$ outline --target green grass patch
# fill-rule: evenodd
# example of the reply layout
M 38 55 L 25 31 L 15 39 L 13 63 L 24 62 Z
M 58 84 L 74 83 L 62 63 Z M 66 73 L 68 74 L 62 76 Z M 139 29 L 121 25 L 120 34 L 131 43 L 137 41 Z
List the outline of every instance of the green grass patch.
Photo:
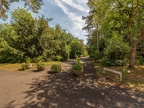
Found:
M 22 69 L 21 68 L 22 63 L 12 63 L 14 64 L 8 63 L 2 63 L 4 64 L 0 64 L 0 70 L 2 70 L 13 71 L 14 72 L 20 70 L 18 69 Z M 44 62 L 45 66 L 48 66 L 55 63 L 59 63 L 57 61 L 53 61 L 51 62 Z M 32 69 L 36 69 L 37 67 L 36 63 L 32 63 Z

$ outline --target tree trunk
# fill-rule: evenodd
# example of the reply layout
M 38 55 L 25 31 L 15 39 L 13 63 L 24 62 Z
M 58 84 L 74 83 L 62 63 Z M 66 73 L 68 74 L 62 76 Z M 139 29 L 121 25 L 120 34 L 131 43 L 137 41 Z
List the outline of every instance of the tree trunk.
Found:
M 135 60 L 137 47 L 138 43 L 140 43 L 144 37 L 144 25 L 141 31 L 141 33 L 137 40 L 132 44 L 132 48 L 130 52 L 130 58 L 129 67 L 133 69 L 135 68 Z
M 135 63 L 136 51 L 136 46 L 138 45 L 133 45 L 131 50 L 130 53 L 130 60 L 129 67 L 133 69 L 135 68 Z

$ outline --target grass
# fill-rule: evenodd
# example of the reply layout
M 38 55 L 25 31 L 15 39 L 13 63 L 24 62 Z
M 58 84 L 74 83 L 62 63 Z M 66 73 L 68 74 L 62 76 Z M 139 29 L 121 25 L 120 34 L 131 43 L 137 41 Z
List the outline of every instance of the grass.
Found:
M 3 63 L 5 64 L 0 64 L 0 70 L 5 70 L 15 72 L 19 70 L 20 68 L 21 70 L 21 67 L 22 63 Z M 58 61 L 54 61 L 52 62 L 44 62 L 46 66 L 48 66 L 52 64 L 57 62 Z M 33 65 L 32 69 L 36 69 L 37 68 L 36 63 L 32 63 L 32 67 Z
M 134 69 L 129 69 L 128 66 L 112 66 L 110 67 L 104 66 L 100 63 L 95 63 L 96 72 L 101 78 L 101 76 L 103 77 L 107 77 L 113 81 L 115 82 L 119 82 L 119 75 L 115 74 L 111 72 L 107 72 L 107 71 L 104 73 L 103 74 L 103 69 L 104 67 L 112 69 L 118 71 L 122 72 L 123 76 L 123 80 L 121 84 L 126 85 L 128 87 L 138 89 L 144 90 L 144 65 L 140 66 L 136 66 L 136 68 Z M 124 72 L 123 70 L 124 68 L 130 70 L 130 73 Z

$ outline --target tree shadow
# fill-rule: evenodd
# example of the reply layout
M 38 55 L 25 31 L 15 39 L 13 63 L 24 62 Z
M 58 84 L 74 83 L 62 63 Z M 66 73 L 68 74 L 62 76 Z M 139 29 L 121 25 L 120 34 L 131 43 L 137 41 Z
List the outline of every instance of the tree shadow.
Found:
M 33 81 L 34 82 L 27 84 L 31 86 L 30 87 L 28 91 L 21 92 L 25 94 L 27 95 L 24 97 L 27 101 L 23 103 L 22 107 L 20 108 L 109 108 L 136 108 L 140 107 L 140 108 L 144 107 L 144 92 L 131 90 L 130 89 L 122 88 L 121 89 L 119 85 L 111 85 L 113 86 L 99 84 L 97 79 L 98 78 L 93 75 L 95 70 L 92 63 L 88 59 L 84 65 L 84 74 L 86 75 L 80 78 L 76 77 L 74 77 L 74 75 L 68 71 L 64 71 L 60 73 L 54 74 L 48 74 L 41 79 L 38 78 Z

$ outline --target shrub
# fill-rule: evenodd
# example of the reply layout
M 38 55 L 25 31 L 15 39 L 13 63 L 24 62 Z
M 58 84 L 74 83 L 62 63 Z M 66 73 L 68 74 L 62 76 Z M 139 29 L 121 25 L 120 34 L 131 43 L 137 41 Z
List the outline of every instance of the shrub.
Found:
M 78 76 L 82 74 L 83 72 L 83 65 L 80 64 L 81 61 L 79 57 L 77 55 L 76 57 L 76 65 L 75 63 L 72 67 L 72 72 L 76 75 Z
M 52 64 L 51 67 L 50 71 L 51 69 L 51 71 L 56 73 L 61 72 L 61 64 L 59 63 L 55 64 Z
M 22 63 L 21 68 L 21 70 L 26 70 L 32 68 L 32 64 L 30 63 L 31 61 L 30 57 L 26 57 L 25 59 L 25 63 Z
M 93 58 L 94 58 L 94 62 L 98 61 L 99 60 L 103 57 L 103 54 L 100 52 L 96 50 L 94 53 Z
M 83 65 L 79 64 L 75 64 L 74 66 L 73 64 L 72 70 L 81 71 L 83 70 Z
M 74 66 L 73 64 L 72 71 L 73 73 L 78 76 L 82 74 L 83 72 L 83 65 L 79 64 L 75 64 Z
M 22 63 L 21 68 L 21 70 L 27 70 L 28 68 L 27 69 L 27 64 L 26 63 Z
M 44 63 L 40 61 L 41 62 L 38 62 L 36 63 L 37 67 L 38 70 L 41 71 L 45 69 L 45 64 Z
M 25 63 L 28 64 L 32 61 L 31 60 L 30 57 L 26 57 L 25 59 Z
M 144 65 L 144 58 L 141 56 L 136 56 L 136 64 L 139 65 Z
M 80 64 L 81 61 L 79 57 L 77 55 L 76 57 L 76 64 Z
M 60 61 L 64 58 L 62 56 L 58 55 L 57 54 L 56 59 L 58 61 Z
M 104 58 L 102 61 L 104 65 L 111 66 L 122 66 L 126 65 L 127 61 L 123 60 L 111 60 L 107 58 Z

